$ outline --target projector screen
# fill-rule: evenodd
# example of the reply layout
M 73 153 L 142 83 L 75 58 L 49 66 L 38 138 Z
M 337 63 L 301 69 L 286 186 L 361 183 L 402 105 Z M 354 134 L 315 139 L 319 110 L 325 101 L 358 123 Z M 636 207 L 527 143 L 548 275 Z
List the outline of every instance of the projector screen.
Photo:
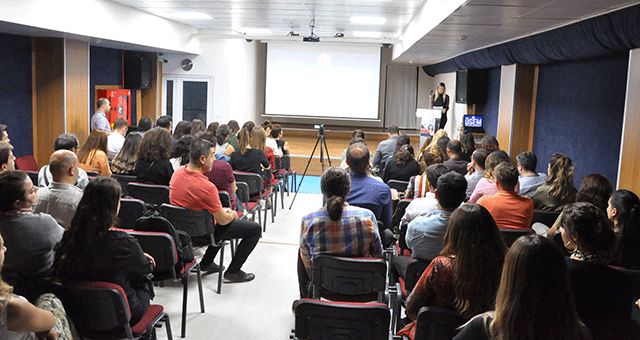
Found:
M 380 46 L 360 45 L 353 46 L 319 43 L 268 43 L 266 84 L 265 115 L 295 117 L 312 117 L 366 120 L 378 120 L 380 76 Z

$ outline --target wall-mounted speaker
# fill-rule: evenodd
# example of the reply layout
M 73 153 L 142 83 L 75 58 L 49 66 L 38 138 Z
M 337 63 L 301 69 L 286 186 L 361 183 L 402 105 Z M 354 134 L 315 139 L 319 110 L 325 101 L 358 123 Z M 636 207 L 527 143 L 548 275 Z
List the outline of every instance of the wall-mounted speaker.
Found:
M 151 72 L 152 66 L 151 59 L 143 57 L 127 55 L 125 53 L 124 70 L 124 87 L 128 89 L 147 89 L 151 88 Z
M 474 104 L 480 104 L 486 101 L 488 82 L 488 71 L 484 69 L 478 70 L 457 70 L 456 75 L 456 103 L 467 104 L 469 105 Z

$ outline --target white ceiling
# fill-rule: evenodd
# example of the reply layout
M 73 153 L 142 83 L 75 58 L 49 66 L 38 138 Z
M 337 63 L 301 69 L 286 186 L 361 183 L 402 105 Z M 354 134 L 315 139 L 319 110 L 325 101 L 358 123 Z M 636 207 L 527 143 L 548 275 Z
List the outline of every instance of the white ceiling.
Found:
M 253 0 L 112 0 L 119 3 L 200 29 L 201 35 L 220 36 L 238 36 L 246 33 L 248 37 L 265 40 L 298 39 L 285 36 L 291 31 L 306 37 L 310 34 L 309 23 L 315 18 L 315 33 L 323 40 L 341 40 L 333 38 L 336 33 L 343 33 L 345 42 L 363 41 L 396 43 L 402 41 L 403 34 L 411 22 L 416 20 L 421 7 L 427 2 L 445 2 L 450 0 Z M 429 32 L 420 32 L 421 38 L 394 61 L 398 63 L 424 65 L 443 61 L 463 53 L 544 31 L 635 4 L 640 1 L 620 0 L 470 0 L 455 11 L 446 19 Z M 383 25 L 370 25 L 354 24 L 349 21 L 352 16 L 383 17 L 387 20 Z M 209 15 L 213 19 L 205 20 L 176 19 L 174 12 L 200 12 Z M 353 31 L 382 32 L 382 39 L 353 38 Z M 271 33 L 253 34 L 247 30 L 253 28 L 268 29 Z

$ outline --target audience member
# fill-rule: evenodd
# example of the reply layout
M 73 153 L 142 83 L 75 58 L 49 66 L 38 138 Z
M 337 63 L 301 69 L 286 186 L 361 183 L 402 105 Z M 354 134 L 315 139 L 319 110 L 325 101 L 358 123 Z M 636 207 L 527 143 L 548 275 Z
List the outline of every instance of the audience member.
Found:
M 227 124 L 230 129 L 230 133 L 229 137 L 227 141 L 230 145 L 234 147 L 234 150 L 239 150 L 239 145 L 238 141 L 237 134 L 240 129 L 238 122 L 234 120 L 230 120 Z
M 271 138 L 275 139 L 278 149 L 280 153 L 280 157 L 284 156 L 285 155 L 289 155 L 289 146 L 288 142 L 282 139 L 283 134 L 283 130 L 281 126 L 278 124 L 274 124 L 272 127 L 271 134 Z
M 216 135 L 216 152 L 215 150 L 216 155 L 225 156 L 230 157 L 235 150 L 233 146 L 228 143 L 228 139 L 230 135 L 230 128 L 225 124 L 221 124 L 218 128 Z
M 61 280 L 80 281 L 105 281 L 119 285 L 125 292 L 131 314 L 130 324 L 135 325 L 142 318 L 150 304 L 152 293 L 152 284 L 149 277 L 155 264 L 153 258 L 143 252 L 137 240 L 124 231 L 110 229 L 117 226 L 121 192 L 119 182 L 109 178 L 98 177 L 92 180 L 86 188 L 70 227 L 65 231 L 61 242 L 55 247 L 55 260 L 53 266 L 53 274 Z
M 113 160 L 119 152 L 123 146 L 127 132 L 128 126 L 128 122 L 123 118 L 117 118 L 114 123 L 112 132 L 108 135 L 107 146 L 107 154 L 109 160 Z
M 482 196 L 486 195 L 490 196 L 494 195 L 499 191 L 497 187 L 494 175 L 494 170 L 497 165 L 503 162 L 512 163 L 507 153 L 501 150 L 499 150 L 489 153 L 485 161 L 485 172 L 482 178 L 477 182 L 476 187 L 470 197 L 469 202 L 476 203 Z M 514 190 L 519 193 L 519 184 Z
M 387 183 L 391 180 L 408 181 L 412 177 L 418 175 L 420 172 L 420 166 L 414 158 L 414 150 L 411 144 L 402 145 L 394 154 L 393 158 L 388 161 L 383 172 L 383 182 Z
M 137 131 L 143 136 L 147 133 L 146 132 L 153 128 L 153 124 L 154 124 L 153 120 L 149 117 L 148 116 L 145 116 L 141 117 L 138 123 L 138 129 Z
M 54 180 L 46 187 L 39 189 L 37 202 L 33 208 L 34 213 L 46 213 L 50 215 L 65 229 L 69 228 L 79 202 L 83 195 L 83 191 L 74 185 L 77 181 L 78 173 L 78 159 L 75 153 L 67 150 L 58 150 L 51 155 L 49 162 L 49 166 Z
M 419 216 L 429 217 L 437 208 L 437 200 L 435 196 L 435 190 L 437 187 L 438 178 L 449 170 L 443 164 L 437 163 L 428 167 L 423 176 L 427 179 L 426 183 L 427 189 L 427 193 L 422 197 L 413 199 L 406 208 L 403 216 L 401 220 L 401 224 L 406 224 L 412 221 Z
M 467 201 L 471 196 L 476 187 L 478 182 L 482 179 L 485 173 L 485 162 L 488 155 L 487 151 L 478 147 L 473 153 L 471 158 L 471 162 L 467 165 L 468 171 L 466 175 L 465 175 L 468 185 L 466 193 Z
M 387 127 L 387 133 L 389 138 L 385 140 L 380 142 L 375 153 L 372 161 L 373 167 L 376 167 L 382 171 L 388 159 L 391 158 L 394 152 L 397 140 L 399 136 L 399 129 L 396 125 L 392 125 Z
M 606 210 L 608 217 L 614 224 L 614 230 L 618 238 L 617 247 L 614 258 L 616 264 L 625 268 L 636 270 L 640 270 L 640 253 L 637 248 L 640 243 L 640 200 L 636 194 L 627 190 L 621 189 L 614 192 L 609 199 Z
M 435 191 L 435 196 L 438 201 L 438 205 L 433 214 L 427 217 L 419 217 L 410 222 L 407 228 L 406 238 L 406 243 L 411 250 L 412 257 L 418 258 L 423 260 L 430 261 L 439 255 L 444 246 L 443 240 L 452 212 L 464 201 L 467 183 L 463 176 L 456 172 L 450 171 L 439 177 L 437 181 L 437 187 Z
M 199 119 L 193 119 L 190 124 L 191 129 L 190 130 L 191 135 L 195 137 L 195 136 L 198 132 L 205 131 L 207 130 L 203 121 Z
M 206 132 L 210 132 L 211 133 L 215 136 L 217 136 L 217 132 L 220 125 L 220 123 L 218 122 L 211 122 L 207 127 Z
M 101 130 L 93 130 L 82 147 L 78 152 L 79 167 L 86 171 L 91 171 L 96 172 L 105 177 L 110 177 L 112 173 L 108 162 L 107 151 L 107 139 L 108 141 L 107 133 Z
M 433 145 L 426 148 L 423 152 L 423 156 L 419 158 L 423 163 L 420 168 L 424 168 L 421 175 L 417 175 L 409 179 L 409 183 L 405 192 L 405 198 L 414 199 L 425 197 L 430 191 L 428 179 L 426 172 L 429 166 L 443 162 L 441 154 L 441 151 L 437 145 Z
M 463 160 L 460 156 L 462 150 L 461 143 L 457 140 L 452 140 L 447 143 L 446 151 L 448 158 L 443 164 L 450 170 L 455 171 L 463 175 L 467 174 L 467 164 L 470 162 Z
M 445 161 L 445 162 L 449 159 L 449 155 L 446 152 L 448 144 L 451 141 L 449 137 L 445 135 L 441 136 L 436 142 L 436 143 L 440 148 L 443 153 L 443 161 Z
M 461 134 L 460 139 L 462 151 L 460 154 L 460 158 L 468 162 L 471 162 L 471 158 L 473 153 L 476 149 L 475 139 L 471 132 L 466 132 Z
M 547 179 L 547 175 L 543 173 L 536 173 L 537 161 L 537 157 L 533 152 L 525 151 L 516 156 L 517 168 L 519 173 L 520 195 L 532 198 L 537 188 L 543 185 Z
M 574 169 L 571 159 L 565 155 L 558 153 L 554 153 L 551 157 L 548 169 L 548 177 L 544 185 L 539 187 L 534 194 L 532 198 L 534 202 L 535 209 L 551 211 L 561 211 L 564 205 L 575 202 L 576 189 L 573 185 L 573 177 Z
M 345 157 L 341 162 L 340 167 L 344 169 L 348 172 L 350 172 L 350 168 L 349 167 L 346 160 L 346 153 L 348 149 L 348 146 L 344 151 L 344 157 Z M 370 177 L 374 178 L 382 182 L 381 178 L 377 176 L 373 176 L 371 173 L 372 162 L 371 161 L 373 157 L 373 153 L 372 155 L 370 151 L 369 165 L 369 169 L 368 167 L 367 173 Z M 359 143 L 361 143 L 366 146 L 365 140 L 359 137 L 355 137 L 350 140 L 349 145 L 350 146 Z
M 74 152 L 77 156 L 78 150 L 78 145 L 79 145 L 77 137 L 73 134 L 63 133 L 57 137 L 54 143 L 54 151 L 63 150 L 68 150 Z M 51 172 L 48 165 L 41 167 L 38 176 L 38 187 L 46 187 L 53 181 Z M 74 184 L 81 189 L 84 189 L 88 183 L 88 179 L 86 171 L 78 167 L 78 176 L 77 183 Z
M 169 185 L 173 172 L 173 168 L 169 160 L 170 159 L 171 145 L 170 134 L 162 128 L 153 128 L 146 133 L 141 142 L 138 152 L 138 157 L 134 171 L 138 181 L 142 183 L 164 185 Z
M 576 310 L 569 281 L 567 266 L 561 252 L 551 241 L 536 235 L 520 237 L 510 248 L 505 260 L 496 299 L 495 312 L 487 312 L 476 316 L 463 327 L 454 340 L 499 340 L 504 339 L 587 340 L 591 339 L 588 329 L 581 323 Z
M 514 191 L 518 181 L 518 171 L 515 165 L 511 163 L 504 162 L 497 165 L 494 172 L 497 187 L 499 191 L 493 196 L 482 196 L 477 203 L 483 206 L 490 212 L 500 229 L 531 229 L 531 222 L 533 215 L 533 202 L 529 197 L 521 196 Z
M 249 134 L 249 136 L 252 132 L 254 127 L 255 127 L 255 123 L 252 121 L 248 121 L 243 124 L 242 128 L 245 128 Z
M 344 169 L 337 167 L 331 167 L 322 174 L 320 186 L 326 202 L 325 206 L 314 212 L 302 217 L 300 248 L 298 260 L 298 276 L 300 296 L 306 298 L 311 275 L 313 257 L 320 254 L 327 254 L 350 257 L 382 257 L 383 253 L 380 237 L 377 230 L 376 218 L 370 210 L 348 205 L 346 199 L 350 186 L 350 176 Z
M 172 132 L 172 116 L 168 115 L 162 115 L 156 119 L 155 126 L 153 127 L 160 127 L 166 130 L 170 133 Z
M 175 148 L 174 153 L 174 157 L 170 159 L 170 162 L 174 171 L 175 171 L 181 166 L 185 165 L 189 163 L 189 158 L 190 146 L 195 138 L 190 135 L 183 135 L 178 142 Z
M 414 339 L 417 314 L 421 307 L 427 306 L 456 311 L 460 315 L 467 320 L 494 307 L 495 295 L 499 285 L 505 255 L 507 248 L 497 227 L 489 212 L 481 206 L 474 204 L 465 204 L 456 209 L 451 216 L 450 224 L 444 236 L 444 249 L 434 258 L 417 283 L 407 300 L 406 307 L 407 316 L 413 321 L 398 333 Z
M 271 135 L 273 125 L 272 124 L 269 120 L 265 120 L 262 125 L 262 126 L 265 131 L 266 138 L 266 142 L 265 143 L 267 147 L 271 148 L 275 156 L 283 157 L 281 152 L 276 141 Z
M 448 143 L 448 139 L 444 144 L 444 149 L 439 143 L 438 145 L 438 141 L 443 137 L 447 137 L 448 136 L 447 132 L 443 129 L 441 129 L 436 131 L 432 137 L 427 138 L 426 142 L 425 143 L 430 140 L 428 139 L 431 138 L 431 140 L 427 146 L 428 147 L 430 147 L 437 144 L 440 149 L 443 163 L 447 158 L 446 152 L 446 144 Z M 422 153 L 426 147 L 423 146 Z
M 27 297 L 30 301 L 34 301 L 46 288 L 54 255 L 54 246 L 61 240 L 64 229 L 50 215 L 41 213 L 32 213 L 31 207 L 37 202 L 37 189 L 25 172 L 17 170 L 9 170 L 0 173 L 0 233 L 9 248 L 6 253 L 3 270 L 3 277 L 5 281 L 14 287 L 16 294 Z
M 498 141 L 496 137 L 492 135 L 488 134 L 482 137 L 482 148 L 485 149 L 490 155 L 493 151 L 500 150 Z
M 359 138 L 357 139 L 361 139 L 362 140 L 358 142 L 364 143 L 366 146 L 365 139 L 365 135 L 364 131 L 357 129 L 351 133 L 352 138 L 350 142 L 349 146 L 353 144 L 354 139 Z M 346 164 L 346 158 L 348 147 L 343 150 L 343 152 L 341 156 L 341 164 Z M 345 168 L 345 167 L 341 165 L 341 167 Z M 372 160 L 373 156 L 371 156 Z
M 139 132 L 129 132 L 126 137 L 123 145 L 120 151 L 112 161 L 111 164 L 111 169 L 114 174 L 125 175 L 135 175 L 135 168 L 137 161 L 137 155 L 141 142 L 143 138 Z
M 241 239 L 228 269 L 224 274 L 224 278 L 231 282 L 244 282 L 254 280 L 255 274 L 242 272 L 241 268 L 257 244 L 261 236 L 261 227 L 257 223 L 246 220 L 239 220 L 237 213 L 229 208 L 223 208 L 220 202 L 217 187 L 202 174 L 211 170 L 215 158 L 213 144 L 205 140 L 195 140 L 191 143 L 190 152 L 190 162 L 177 170 L 171 180 L 170 187 L 170 204 L 193 210 L 207 210 L 214 216 L 216 224 L 214 236 L 216 240 Z M 217 271 L 221 269 L 213 261 L 220 247 L 211 244 L 207 249 L 200 263 L 201 269 L 208 272 Z
M 387 238 L 390 233 L 382 231 L 390 227 L 392 221 L 393 207 L 391 197 L 391 192 L 389 186 L 367 175 L 369 165 L 370 153 L 365 144 L 353 144 L 348 148 L 347 155 L 347 163 L 350 169 L 350 180 L 351 182 L 350 191 L 346 199 L 349 204 L 362 207 L 366 207 L 373 212 L 377 220 L 382 222 L 384 227 L 380 232 L 385 246 L 391 240 Z
M 224 191 L 228 193 L 230 197 L 230 205 L 233 210 L 239 211 L 243 211 L 242 204 L 237 205 L 236 192 L 237 189 L 236 182 L 232 167 L 228 162 L 217 159 L 213 161 L 213 162 L 209 171 L 204 172 L 204 176 L 208 178 L 216 187 L 220 191 Z M 219 138 L 220 135 L 216 136 Z M 215 145 L 214 142 L 211 143 Z
M 16 157 L 12 153 L 13 147 L 10 143 L 0 142 L 0 171 L 15 170 L 15 161 Z
M 263 144 L 260 146 L 264 146 L 264 143 L 258 143 L 258 139 L 264 136 L 264 130 L 260 127 L 254 129 L 254 134 L 261 134 L 261 136 L 250 137 L 248 131 L 244 128 L 239 131 L 239 139 L 240 149 L 233 152 L 231 156 L 230 164 L 234 170 L 262 174 L 262 169 L 269 169 L 271 165 L 265 153 L 262 149 L 254 149 L 250 143 L 254 144 Z M 262 133 L 258 132 L 259 129 Z
M 633 297 L 634 293 L 631 280 L 628 275 L 608 266 L 609 260 L 616 241 L 613 225 L 604 212 L 591 203 L 581 202 L 567 205 L 563 210 L 560 229 L 566 249 L 576 248 L 567 262 L 572 289 L 578 315 L 591 331 L 593 339 L 622 339 L 621 334 L 609 333 L 614 330 L 618 333 L 633 323 L 638 327 L 630 318 L 634 301 Z
M 91 118 L 90 128 L 92 133 L 95 130 L 101 130 L 105 132 L 111 132 L 111 127 L 109 122 L 106 117 L 106 115 L 110 110 L 111 108 L 109 100 L 105 98 L 100 98 L 97 102 L 97 110 Z
M 7 125 L 3 124 L 0 124 L 0 142 L 9 143 L 10 143 L 10 139 L 8 134 Z

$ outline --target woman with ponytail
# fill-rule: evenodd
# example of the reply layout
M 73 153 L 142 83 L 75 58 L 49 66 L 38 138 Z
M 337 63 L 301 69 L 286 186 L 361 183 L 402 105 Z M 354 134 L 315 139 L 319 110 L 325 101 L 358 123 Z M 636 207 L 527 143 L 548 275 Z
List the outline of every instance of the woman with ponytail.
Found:
M 538 210 L 555 211 L 561 211 L 565 204 L 574 203 L 577 191 L 573 184 L 573 180 L 574 168 L 571 159 L 565 155 L 560 153 L 554 153 L 551 157 L 548 167 L 548 178 L 545 184 L 537 189 L 532 198 L 534 202 L 534 208 Z
M 327 204 L 318 210 L 303 217 L 301 229 L 300 248 L 298 260 L 298 277 L 301 298 L 307 297 L 307 291 L 311 276 L 312 260 L 315 255 L 322 254 L 350 257 L 382 257 L 382 247 L 375 216 L 370 210 L 348 205 L 346 199 L 350 189 L 350 178 L 348 173 L 340 167 L 331 167 L 323 173 L 321 180 L 321 189 Z
M 618 238 L 617 246 L 614 255 L 614 263 L 625 268 L 636 270 L 640 270 L 640 252 L 638 252 L 637 247 L 640 243 L 640 200 L 636 194 L 628 190 L 621 189 L 614 192 L 611 196 L 608 202 L 608 206 L 606 210 L 608 218 L 614 223 L 614 230 Z

